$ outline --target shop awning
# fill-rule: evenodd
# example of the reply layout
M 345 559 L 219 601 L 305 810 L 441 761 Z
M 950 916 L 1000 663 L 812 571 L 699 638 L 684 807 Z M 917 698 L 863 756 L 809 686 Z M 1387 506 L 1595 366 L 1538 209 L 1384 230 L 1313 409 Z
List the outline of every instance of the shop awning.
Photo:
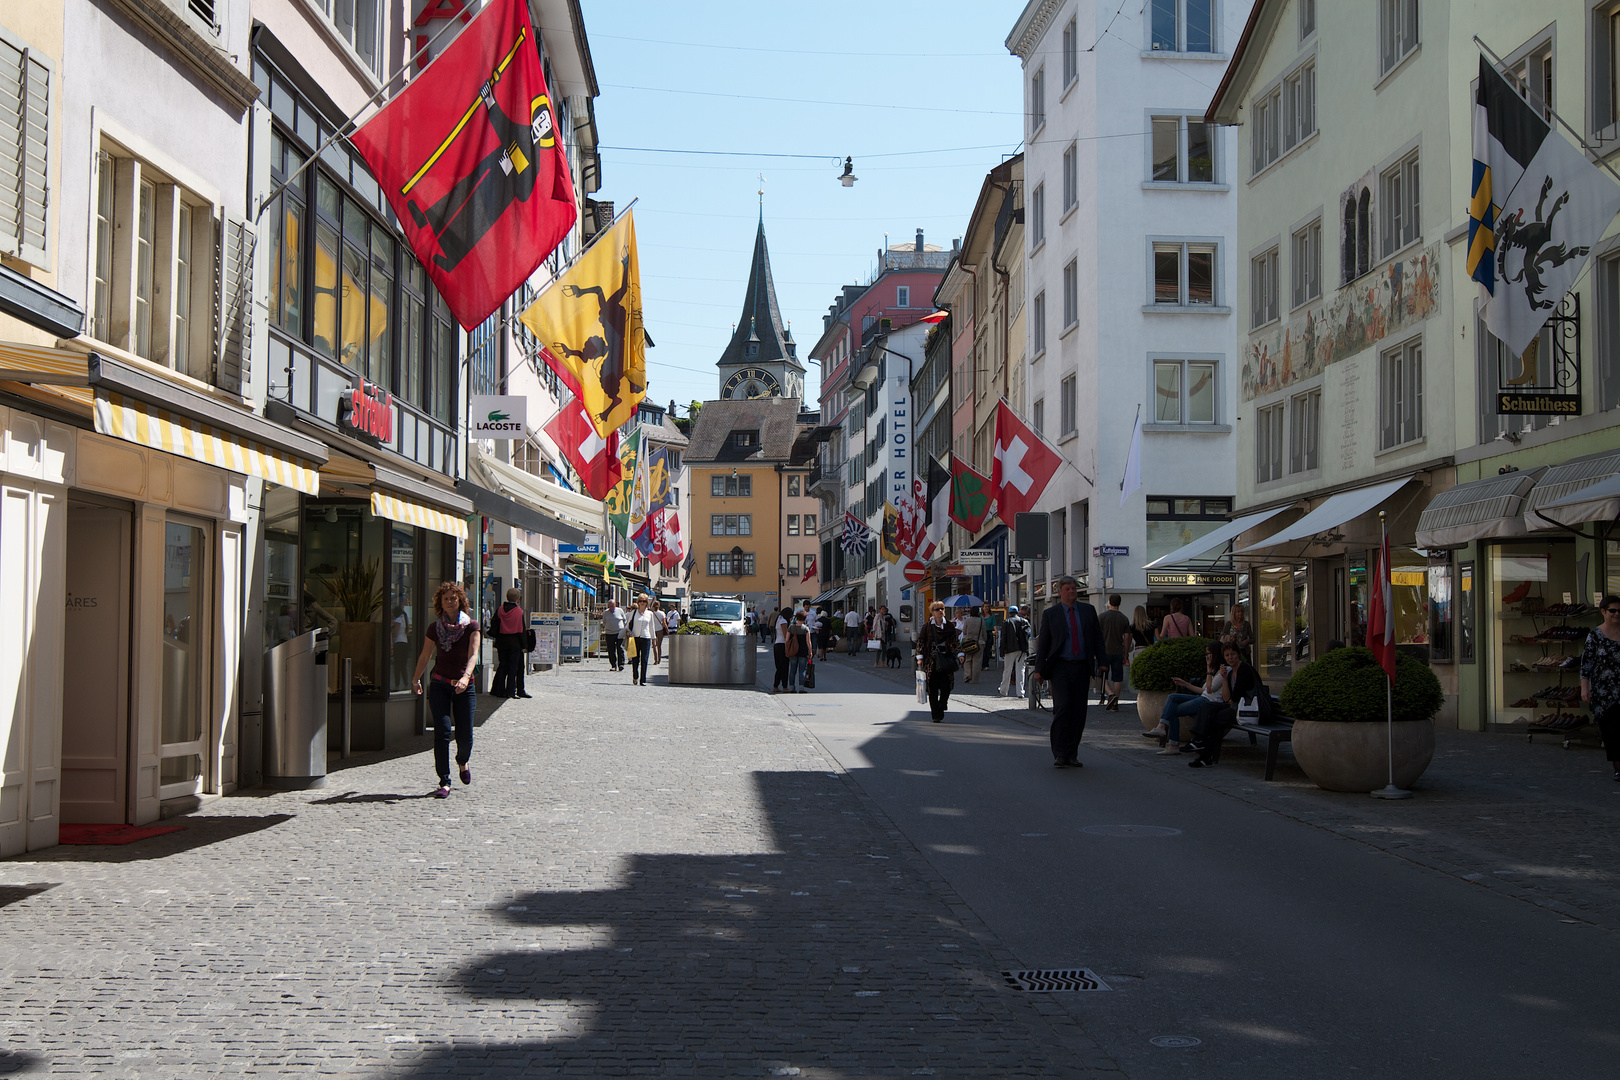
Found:
M 1577 459 L 1547 469 L 1525 499 L 1524 522 L 1528 530 L 1543 530 L 1555 527 L 1554 523 L 1572 527 L 1588 521 L 1613 520 L 1620 512 L 1620 495 L 1611 494 L 1620 478 L 1620 452 L 1607 452 Z
M 469 444 L 469 459 L 493 490 L 511 499 L 585 530 L 603 532 L 605 509 L 602 502 L 549 482 L 506 463 L 498 461 L 477 448 L 476 444 Z
M 849 595 L 854 590 L 855 586 L 847 585 L 828 590 L 811 600 L 811 604 L 833 603 Z
M 1256 527 L 1289 508 L 1285 505 L 1235 519 L 1186 545 L 1147 564 L 1143 569 L 1152 569 L 1179 565 L 1191 562 L 1205 555 L 1210 560 L 1223 556 L 1226 545 L 1244 532 Z
M 1241 550 L 1249 552 L 1304 540 L 1332 530 L 1372 510 L 1413 479 L 1409 476 L 1369 487 L 1337 493 L 1331 496 L 1319 506 L 1273 536 Z
M 467 524 L 464 519 L 396 495 L 374 490 L 371 494 L 371 510 L 375 515 L 405 524 L 409 524 L 439 532 L 464 541 L 468 538 Z
M 487 489 L 466 479 L 457 481 L 457 491 L 471 499 L 474 509 L 481 514 L 519 529 L 550 536 L 564 543 L 578 545 L 584 543 L 586 535 L 584 531 Z
M 1526 530 L 1523 514 L 1525 499 L 1546 469 L 1540 469 L 1489 476 L 1456 486 L 1437 495 L 1420 514 L 1414 545 L 1422 549 L 1439 549 L 1459 547 L 1479 539 L 1521 536 Z
M 98 390 L 95 394 L 94 419 L 96 432 L 248 476 L 253 476 L 312 495 L 319 495 L 319 465 L 315 462 L 286 455 L 235 434 L 149 404 Z
M 589 583 L 574 575 L 566 572 L 562 575 L 564 584 L 577 588 L 593 597 L 598 595 L 597 588 Z

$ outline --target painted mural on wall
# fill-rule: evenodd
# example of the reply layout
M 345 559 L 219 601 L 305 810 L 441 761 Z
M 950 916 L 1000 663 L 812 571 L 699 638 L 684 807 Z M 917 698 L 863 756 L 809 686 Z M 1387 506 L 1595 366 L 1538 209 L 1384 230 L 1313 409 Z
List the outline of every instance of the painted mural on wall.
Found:
M 1424 320 L 1439 307 L 1440 246 L 1440 242 L 1395 261 L 1337 291 L 1328 301 L 1304 308 L 1283 324 L 1253 336 L 1244 351 L 1241 373 L 1242 397 L 1246 402 L 1278 391 L 1317 375 L 1328 366 L 1355 355 L 1402 330 Z

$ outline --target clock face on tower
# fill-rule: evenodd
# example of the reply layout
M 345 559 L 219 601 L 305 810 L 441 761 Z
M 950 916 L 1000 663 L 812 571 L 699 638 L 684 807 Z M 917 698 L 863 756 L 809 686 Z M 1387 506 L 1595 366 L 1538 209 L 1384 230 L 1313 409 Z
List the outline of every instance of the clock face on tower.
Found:
M 781 387 L 775 377 L 767 369 L 752 367 L 745 367 L 734 372 L 723 385 L 722 396 L 727 399 L 758 398 L 779 395 Z

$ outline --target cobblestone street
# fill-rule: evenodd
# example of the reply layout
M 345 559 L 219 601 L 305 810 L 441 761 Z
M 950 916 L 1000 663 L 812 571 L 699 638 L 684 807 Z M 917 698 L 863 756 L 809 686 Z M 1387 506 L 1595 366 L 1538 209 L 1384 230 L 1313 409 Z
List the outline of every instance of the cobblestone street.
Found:
M 471 786 L 436 802 L 426 740 L 397 755 L 347 764 L 319 791 L 247 794 L 214 801 L 182 820 L 186 829 L 121 847 L 62 847 L 0 864 L 0 965 L 8 995 L 0 1073 L 172 1077 L 307 1074 L 415 1077 L 521 1075 L 1071 1076 L 1100 1061 L 1059 1011 L 999 988 L 999 947 L 777 701 L 748 691 L 636 688 L 596 663 L 529 680 L 534 700 L 499 703 L 478 729 Z

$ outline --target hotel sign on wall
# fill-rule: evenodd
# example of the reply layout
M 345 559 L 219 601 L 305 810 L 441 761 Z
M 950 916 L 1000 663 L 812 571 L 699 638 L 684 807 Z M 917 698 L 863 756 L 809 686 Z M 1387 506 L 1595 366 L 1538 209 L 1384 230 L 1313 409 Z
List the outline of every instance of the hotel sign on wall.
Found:
M 362 380 L 356 382 L 350 392 L 339 399 L 337 422 L 340 428 L 378 443 L 392 443 L 394 430 L 394 398 L 382 387 Z

